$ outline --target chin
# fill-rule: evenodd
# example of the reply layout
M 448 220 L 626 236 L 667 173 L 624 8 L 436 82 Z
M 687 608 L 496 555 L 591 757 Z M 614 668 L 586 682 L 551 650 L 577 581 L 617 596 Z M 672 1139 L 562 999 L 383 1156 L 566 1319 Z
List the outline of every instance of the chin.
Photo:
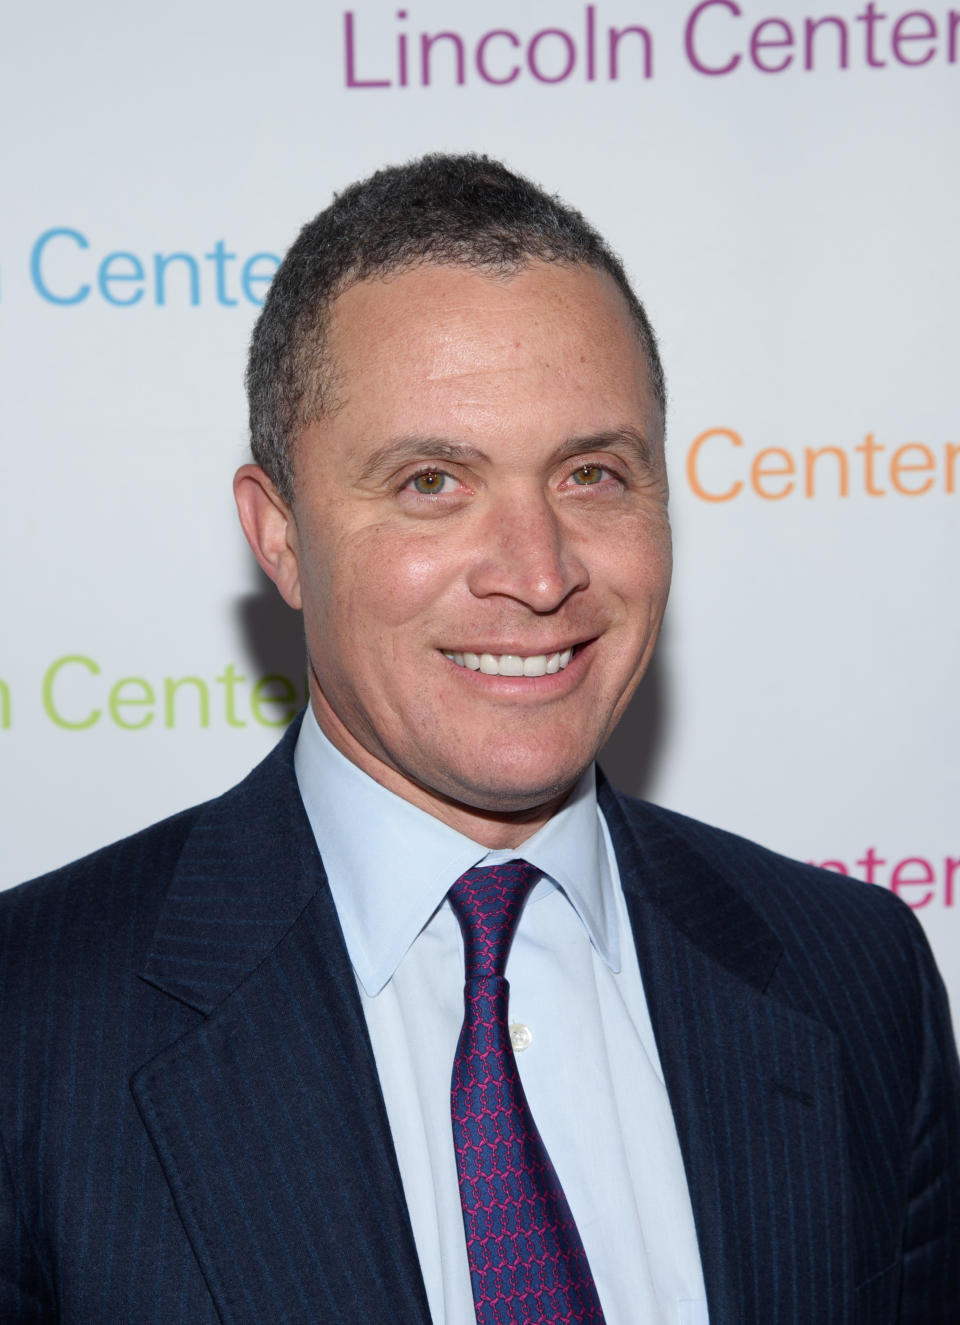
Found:
M 576 783 L 593 756 L 585 757 L 579 761 L 565 760 L 545 765 L 541 755 L 526 768 L 519 762 L 480 770 L 473 766 L 447 793 L 462 804 L 487 813 L 518 814 L 537 809 L 566 795 Z

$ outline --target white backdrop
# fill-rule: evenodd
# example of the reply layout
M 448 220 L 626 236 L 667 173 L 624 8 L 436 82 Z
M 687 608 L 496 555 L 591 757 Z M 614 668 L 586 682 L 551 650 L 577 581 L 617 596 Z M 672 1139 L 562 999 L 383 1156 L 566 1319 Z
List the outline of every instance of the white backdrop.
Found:
M 960 13 L 850 2 L 609 0 L 546 0 L 332 5 L 174 0 L 162 7 L 58 1 L 8 10 L 0 56 L 4 201 L 0 219 L 3 613 L 0 683 L 3 845 L 0 885 L 13 884 L 228 786 L 265 753 L 304 688 L 296 621 L 269 596 L 234 523 L 229 478 L 246 453 L 242 370 L 246 341 L 272 269 L 301 224 L 352 178 L 427 150 L 482 150 L 501 157 L 582 208 L 621 252 L 661 336 L 671 395 L 669 430 L 678 574 L 659 659 L 607 760 L 627 788 L 780 849 L 894 887 L 919 913 L 960 1006 L 960 889 L 957 569 L 960 449 L 957 423 Z

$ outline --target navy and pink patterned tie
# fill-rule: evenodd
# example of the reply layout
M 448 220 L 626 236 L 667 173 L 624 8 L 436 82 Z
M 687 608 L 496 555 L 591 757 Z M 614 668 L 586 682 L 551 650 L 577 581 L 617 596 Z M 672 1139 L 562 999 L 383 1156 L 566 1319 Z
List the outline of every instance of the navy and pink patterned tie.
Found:
M 453 1132 L 470 1270 L 478 1325 L 602 1325 L 604 1318 L 580 1236 L 558 1178 L 534 1122 L 521 1085 L 509 1039 L 506 960 L 520 913 L 539 872 L 521 859 L 502 866 L 470 869 L 453 886 L 448 895 L 463 932 L 465 951 L 465 1017 L 454 1062 L 451 1096 Z

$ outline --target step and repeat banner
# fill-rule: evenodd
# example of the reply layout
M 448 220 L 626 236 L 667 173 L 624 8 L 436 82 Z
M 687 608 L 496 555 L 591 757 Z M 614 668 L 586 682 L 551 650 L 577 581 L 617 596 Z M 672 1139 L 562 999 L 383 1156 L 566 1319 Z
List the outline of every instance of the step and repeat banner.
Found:
M 605 761 L 622 786 L 795 856 L 896 891 L 921 918 L 960 1006 L 960 632 L 957 603 L 960 490 L 958 243 L 960 228 L 960 8 L 813 0 L 517 0 L 330 3 L 172 0 L 163 6 L 57 1 L 7 10 L 0 49 L 4 204 L 0 213 L 3 609 L 0 654 L 1 886 L 41 872 L 232 784 L 264 754 L 305 698 L 300 627 L 256 570 L 235 522 L 229 480 L 247 454 L 242 373 L 248 335 L 280 257 L 302 224 L 353 178 L 428 150 L 478 150 L 500 157 L 581 208 L 621 253 L 660 335 L 670 391 L 668 430 L 676 546 L 676 583 L 658 658 Z

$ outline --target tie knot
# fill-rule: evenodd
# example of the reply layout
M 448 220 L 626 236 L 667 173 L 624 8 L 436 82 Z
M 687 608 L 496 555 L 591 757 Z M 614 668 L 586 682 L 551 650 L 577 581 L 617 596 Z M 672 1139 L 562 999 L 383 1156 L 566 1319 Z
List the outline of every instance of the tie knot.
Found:
M 517 859 L 500 866 L 478 867 L 468 870 L 454 883 L 448 894 L 463 933 L 465 950 L 465 980 L 504 976 L 507 958 L 515 929 L 526 898 L 541 872 L 525 861 Z

